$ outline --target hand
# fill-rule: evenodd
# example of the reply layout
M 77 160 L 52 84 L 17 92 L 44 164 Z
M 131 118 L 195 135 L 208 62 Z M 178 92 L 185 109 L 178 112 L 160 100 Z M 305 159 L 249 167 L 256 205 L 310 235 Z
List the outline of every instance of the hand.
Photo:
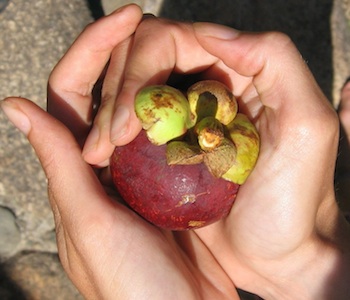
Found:
M 82 159 L 80 147 L 71 133 L 65 126 L 31 102 L 20 98 L 9 98 L 2 102 L 2 107 L 14 124 L 25 133 L 34 148 L 48 178 L 49 196 L 55 220 L 59 256 L 63 266 L 69 277 L 86 299 L 239 299 L 233 284 L 202 242 L 194 232 L 173 234 L 159 229 L 149 224 L 123 205 L 107 184 L 102 186 L 103 174 L 98 178 L 91 167 Z
M 145 85 L 165 83 L 173 72 L 180 74 L 200 73 L 203 78 L 218 79 L 231 86 L 243 112 L 249 115 L 256 125 L 261 135 L 261 152 L 256 168 L 246 183 L 240 190 L 238 197 L 228 218 L 211 226 L 195 231 L 237 286 L 267 298 L 284 296 L 293 298 L 293 291 L 298 291 L 298 298 L 320 298 L 330 292 L 332 296 L 344 293 L 344 283 L 332 290 L 330 283 L 320 286 L 320 282 L 329 276 L 328 282 L 335 280 L 344 269 L 336 269 L 335 260 L 345 261 L 348 267 L 349 244 L 337 234 L 348 230 L 335 202 L 333 180 L 338 134 L 338 122 L 336 114 L 316 83 L 301 56 L 289 38 L 279 33 L 254 34 L 243 33 L 221 26 L 209 24 L 184 24 L 150 18 L 140 24 L 136 31 L 123 68 L 123 82 L 120 90 L 111 97 L 111 93 L 102 94 L 103 103 L 110 100 L 117 109 L 109 124 L 102 116 L 112 114 L 107 105 L 102 106 L 97 115 L 92 132 L 100 132 L 100 136 L 89 135 L 84 151 L 84 158 L 91 163 L 98 164 L 110 155 L 111 144 L 118 145 L 126 143 L 133 139 L 141 128 L 133 113 L 133 100 L 137 90 Z M 112 77 L 106 78 L 108 87 L 116 85 Z M 347 249 L 345 258 L 340 255 L 340 247 Z M 313 273 L 322 274 L 318 282 L 314 281 Z M 119 107 L 123 107 L 124 117 L 120 117 Z M 113 68 L 113 55 L 109 68 Z

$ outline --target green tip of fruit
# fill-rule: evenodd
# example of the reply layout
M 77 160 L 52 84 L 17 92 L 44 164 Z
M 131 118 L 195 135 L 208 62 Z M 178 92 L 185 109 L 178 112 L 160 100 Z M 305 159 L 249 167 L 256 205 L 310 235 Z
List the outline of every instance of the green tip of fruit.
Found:
M 241 185 L 245 182 L 248 177 L 253 169 L 256 163 L 258 157 L 260 145 L 260 140 L 259 135 L 254 125 L 250 121 L 244 114 L 238 113 L 235 119 L 229 124 L 227 126 L 230 138 L 236 146 L 237 150 L 235 161 L 231 168 L 221 177 L 225 179 Z
M 193 124 L 188 102 L 184 95 L 178 90 L 169 86 L 163 85 L 156 85 L 143 88 L 137 95 L 135 101 L 135 111 L 137 116 L 140 120 L 144 129 L 146 130 L 149 140 L 156 145 L 162 145 L 173 139 L 183 135 Z

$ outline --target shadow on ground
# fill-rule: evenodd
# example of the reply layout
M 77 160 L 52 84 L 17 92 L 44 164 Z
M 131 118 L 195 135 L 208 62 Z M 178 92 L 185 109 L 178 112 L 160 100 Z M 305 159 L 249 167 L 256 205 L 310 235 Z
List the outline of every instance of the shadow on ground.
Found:
M 27 298 L 25 294 L 17 284 L 17 283 L 12 280 L 8 275 L 4 265 L 0 264 L 0 299 L 9 300 L 26 300 Z
M 96 20 L 103 16 L 104 16 L 104 11 L 102 5 L 101 0 L 85 0 L 89 7 L 91 11 L 92 17 Z

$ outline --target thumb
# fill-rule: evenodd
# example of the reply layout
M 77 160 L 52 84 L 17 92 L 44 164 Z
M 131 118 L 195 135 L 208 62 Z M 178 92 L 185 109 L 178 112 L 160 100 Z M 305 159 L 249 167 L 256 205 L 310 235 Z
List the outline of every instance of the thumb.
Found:
M 25 134 L 35 151 L 45 172 L 48 181 L 50 201 L 54 211 L 55 217 L 65 218 L 66 223 L 75 221 L 79 225 L 79 220 L 84 224 L 84 219 L 91 218 L 91 212 L 105 214 L 109 207 L 105 191 L 95 175 L 91 167 L 82 159 L 80 147 L 72 134 L 63 124 L 29 100 L 21 98 L 7 98 L 1 102 L 1 107 L 9 119 L 19 130 Z
M 80 150 L 75 139 L 69 130 L 57 120 L 45 111 L 29 100 L 22 98 L 8 98 L 1 102 L 1 107 L 8 118 L 21 132 L 25 134 L 35 151 L 43 167 L 47 177 L 51 177 L 54 173 L 59 172 L 60 168 L 51 166 L 51 164 L 55 165 L 59 163 L 64 164 L 67 162 L 77 164 L 81 159 Z M 74 169 L 74 165 L 70 165 L 70 169 Z
M 277 32 L 251 33 L 243 32 L 224 26 L 206 23 L 194 23 L 194 30 L 199 43 L 211 54 L 222 60 L 227 66 L 243 76 L 251 78 L 263 105 L 271 108 L 277 111 L 282 107 L 288 106 L 288 111 L 300 114 L 301 108 L 306 112 L 313 111 L 315 107 L 319 107 L 330 106 L 329 102 L 322 93 L 300 53 L 292 41 L 287 35 Z

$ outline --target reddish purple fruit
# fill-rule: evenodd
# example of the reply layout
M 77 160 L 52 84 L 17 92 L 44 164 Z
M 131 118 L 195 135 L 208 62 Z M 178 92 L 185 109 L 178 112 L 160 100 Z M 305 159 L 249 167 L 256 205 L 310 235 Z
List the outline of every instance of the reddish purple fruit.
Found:
M 149 86 L 140 90 L 135 99 L 135 112 L 142 124 L 144 130 L 128 145 L 116 148 L 111 159 L 111 171 L 114 182 L 121 195 L 131 208 L 145 219 L 159 227 L 171 230 L 183 230 L 203 227 L 221 219 L 229 214 L 240 185 L 244 183 L 255 166 L 259 151 L 259 136 L 255 127 L 246 116 L 238 112 L 238 104 L 232 92 L 220 82 L 209 80 L 198 82 L 190 87 L 186 96 L 175 88 L 164 85 Z
M 213 177 L 204 164 L 184 165 L 168 165 L 166 159 L 166 145 L 156 146 L 149 141 L 144 130 L 134 140 L 126 146 L 116 147 L 111 159 L 111 169 L 113 180 L 119 192 L 132 209 L 148 221 L 161 228 L 172 230 L 182 230 L 198 228 L 215 222 L 228 215 L 236 196 L 239 185 L 223 179 Z

